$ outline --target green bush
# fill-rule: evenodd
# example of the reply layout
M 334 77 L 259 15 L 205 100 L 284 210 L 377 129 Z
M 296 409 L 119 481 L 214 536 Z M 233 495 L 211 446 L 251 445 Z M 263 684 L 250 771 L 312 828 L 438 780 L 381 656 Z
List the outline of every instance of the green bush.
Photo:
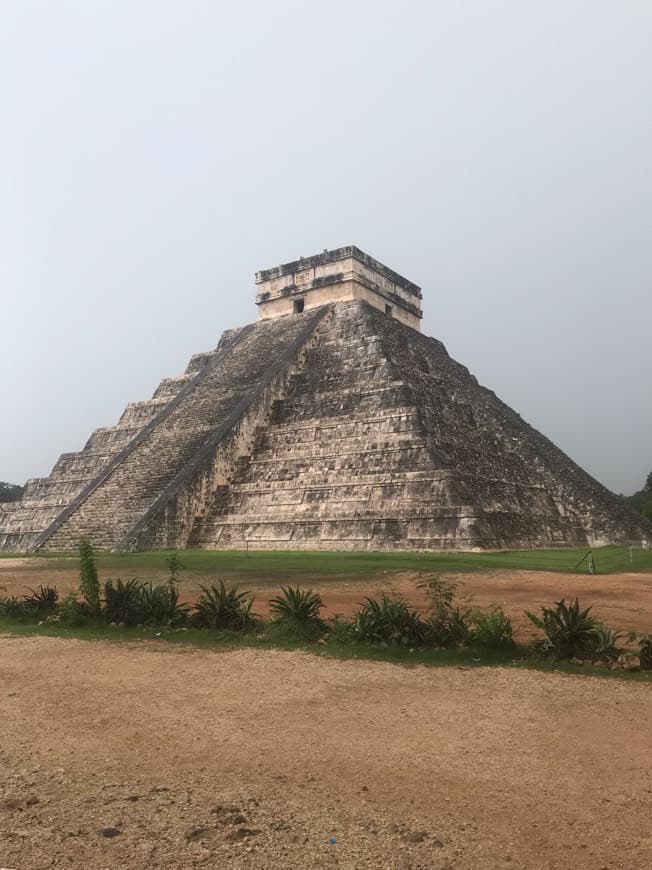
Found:
M 127 625 L 138 625 L 141 621 L 140 594 L 143 583 L 136 578 L 126 581 L 119 579 L 114 581 L 110 579 L 104 583 L 104 599 L 103 616 L 108 622 L 123 623 Z
M 163 626 L 176 627 L 185 623 L 188 617 L 188 606 L 179 604 L 178 588 L 171 584 L 162 584 L 144 583 L 140 589 L 139 607 L 141 616 L 140 623 L 147 626 Z
M 406 601 L 399 596 L 388 597 L 384 594 L 380 600 L 366 597 L 360 608 L 354 615 L 351 625 L 351 634 L 354 639 L 364 642 L 385 645 L 420 646 L 426 644 L 429 638 L 429 627 L 420 617 L 417 611 L 410 609 Z
M 589 615 L 591 607 L 581 610 L 577 598 L 567 606 L 564 599 L 555 603 L 554 608 L 542 608 L 542 617 L 537 616 L 526 610 L 527 616 L 533 624 L 544 632 L 545 638 L 543 645 L 543 651 L 552 653 L 556 658 L 565 659 L 592 654 L 596 645 L 596 630 L 599 624 L 597 620 Z
M 615 660 L 621 651 L 617 646 L 618 641 L 624 637 L 624 633 L 615 631 L 601 623 L 596 621 L 592 636 L 590 652 L 593 657 L 609 660 Z
M 79 544 L 80 562 L 80 590 L 89 610 L 90 614 L 94 616 L 99 616 L 101 611 L 100 592 L 100 586 L 92 548 L 90 543 L 87 539 L 82 539 Z
M 271 619 L 266 628 L 267 633 L 279 643 L 290 642 L 308 642 L 316 640 L 325 632 L 326 625 L 320 616 L 320 611 L 324 606 L 320 595 L 309 589 L 298 587 L 281 587 L 281 595 L 270 600 L 270 609 Z
M 21 596 L 0 596 L 0 615 L 12 620 L 41 620 L 54 613 L 57 606 L 58 593 L 55 587 L 41 585 L 35 590 L 25 586 L 29 593 Z
M 469 620 L 473 630 L 473 643 L 483 646 L 494 648 L 501 648 L 514 646 L 512 622 L 499 605 L 494 604 L 488 610 L 474 609 L 469 613 Z
M 270 600 L 270 612 L 276 621 L 290 621 L 298 624 L 315 623 L 321 623 L 320 612 L 324 605 L 320 595 L 311 590 L 298 587 L 281 587 L 281 594 Z
M 28 618 L 30 615 L 25 607 L 25 602 L 23 597 L 11 596 L 0 596 L 0 615 L 11 620 L 20 620 Z
M 77 627 L 86 623 L 89 617 L 89 613 L 88 608 L 85 602 L 80 602 L 74 592 L 71 592 L 58 604 L 56 612 L 61 623 L 73 627 Z
M 252 610 L 254 597 L 247 591 L 240 591 L 237 585 L 227 587 L 221 579 L 218 586 L 214 585 L 208 588 L 200 585 L 202 592 L 196 604 L 191 618 L 194 625 L 205 628 L 244 631 L 253 629 L 259 624 L 260 620 Z
M 433 646 L 450 647 L 469 644 L 473 639 L 473 630 L 470 620 L 471 611 L 469 607 L 462 608 L 455 602 L 457 583 L 446 579 L 439 574 L 432 574 L 420 578 L 416 586 L 425 592 L 428 603 L 428 614 L 426 620 L 428 628 L 428 643 Z
M 645 670 L 652 670 L 652 635 L 643 635 L 639 641 L 639 655 L 641 668 Z
M 40 585 L 36 590 L 27 587 L 29 594 L 23 596 L 24 608 L 28 615 L 34 618 L 39 618 L 52 614 L 57 607 L 58 595 L 58 590 L 54 587 Z
M 178 604 L 178 590 L 172 584 L 162 584 L 144 583 L 136 578 L 127 581 L 117 580 L 107 580 L 104 585 L 104 605 L 102 613 L 107 622 L 122 624 L 129 626 L 179 626 L 186 620 L 188 608 Z

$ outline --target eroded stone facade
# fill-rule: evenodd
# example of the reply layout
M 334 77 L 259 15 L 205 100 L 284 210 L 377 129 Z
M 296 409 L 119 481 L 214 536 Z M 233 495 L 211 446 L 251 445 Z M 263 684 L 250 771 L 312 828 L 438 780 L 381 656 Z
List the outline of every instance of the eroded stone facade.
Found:
M 340 298 L 353 281 L 339 281 L 337 272 L 318 272 L 323 254 L 309 260 L 310 290 L 303 284 L 304 311 L 276 310 L 256 323 L 225 333 L 215 351 L 194 356 L 183 376 L 164 380 L 150 401 L 129 405 L 117 426 L 95 431 L 81 453 L 63 455 L 47 479 L 30 481 L 22 501 L 0 508 L 0 548 L 8 550 L 72 550 L 84 536 L 100 549 L 139 550 L 171 547 L 307 549 L 449 549 L 560 546 L 646 539 L 650 532 L 644 521 L 485 388 L 437 342 L 384 308 L 383 296 L 373 290 L 377 300 Z M 302 272 L 294 263 L 258 275 L 276 296 L 260 302 L 262 306 L 285 300 L 282 282 Z M 357 249 L 342 249 L 322 267 L 361 260 Z M 335 298 L 309 305 L 310 293 L 324 293 L 329 285 Z M 314 284 L 330 275 L 333 283 Z
M 342 302 L 360 299 L 402 323 L 416 330 L 420 329 L 422 293 L 419 287 L 354 246 L 349 246 L 287 263 L 277 267 L 256 273 L 258 316 L 263 319 L 285 316 L 334 302 Z

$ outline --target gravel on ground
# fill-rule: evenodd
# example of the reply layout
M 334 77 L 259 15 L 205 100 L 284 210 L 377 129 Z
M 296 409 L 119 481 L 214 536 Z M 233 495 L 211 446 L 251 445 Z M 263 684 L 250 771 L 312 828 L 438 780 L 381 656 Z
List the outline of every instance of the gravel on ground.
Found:
M 17 870 L 116 868 L 176 870 L 185 868 L 385 868 L 452 870 L 567 868 L 647 868 L 652 866 L 652 693 L 649 684 L 504 668 L 407 668 L 386 663 L 333 660 L 305 653 L 251 650 L 225 651 L 0 635 L 0 866 Z

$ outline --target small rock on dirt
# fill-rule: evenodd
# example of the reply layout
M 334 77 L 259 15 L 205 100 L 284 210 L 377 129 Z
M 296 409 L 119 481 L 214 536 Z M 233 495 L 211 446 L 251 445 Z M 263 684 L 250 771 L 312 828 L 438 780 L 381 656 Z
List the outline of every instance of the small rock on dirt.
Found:
M 241 841 L 248 837 L 254 836 L 260 833 L 260 830 L 241 827 L 230 832 L 226 835 L 225 840 L 230 842 Z
M 113 838 L 120 835 L 122 832 L 119 828 L 115 827 L 107 827 L 100 829 L 98 833 L 102 836 L 106 838 Z
M 420 843 L 425 840 L 427 835 L 423 832 L 415 831 L 417 832 L 411 832 L 406 834 L 403 839 L 407 842 L 414 843 Z

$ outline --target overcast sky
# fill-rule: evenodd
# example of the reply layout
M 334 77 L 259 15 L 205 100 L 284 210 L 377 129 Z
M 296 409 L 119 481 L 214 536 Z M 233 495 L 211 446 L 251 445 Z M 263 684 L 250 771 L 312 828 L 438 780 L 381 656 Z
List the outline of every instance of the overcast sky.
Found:
M 355 244 L 423 287 L 424 332 L 436 337 L 486 385 L 608 487 L 627 493 L 640 488 L 652 464 L 652 4 L 647 0 L 363 0 L 223 2 L 144 0 L 0 0 L 0 367 L 1 376 L 0 479 L 15 482 L 47 474 L 61 452 L 81 449 L 93 428 L 114 424 L 127 402 L 149 397 L 162 377 L 182 373 L 191 354 L 214 347 L 224 329 L 255 320 L 254 270 L 345 244 Z

